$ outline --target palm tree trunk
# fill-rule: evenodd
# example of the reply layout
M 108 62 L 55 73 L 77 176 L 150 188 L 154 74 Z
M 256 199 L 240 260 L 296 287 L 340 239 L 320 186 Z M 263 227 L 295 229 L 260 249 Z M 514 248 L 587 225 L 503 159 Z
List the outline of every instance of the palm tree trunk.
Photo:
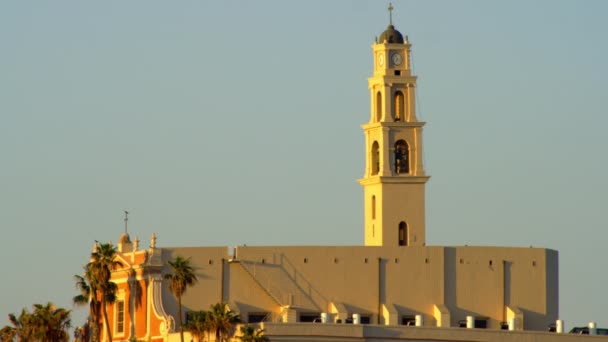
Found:
M 112 342 L 112 338 L 111 331 L 108 319 L 106 302 L 105 297 L 105 293 L 102 298 L 102 303 L 104 319 L 104 322 L 106 326 L 107 335 L 108 339 L 109 342 Z
M 179 296 L 177 297 L 178 301 L 178 314 L 180 329 L 180 336 L 181 342 L 184 342 L 183 330 L 182 317 L 182 309 L 181 300 L 181 296 Z
M 90 300 L 90 309 L 88 325 L 89 325 L 89 333 L 86 339 L 86 342 L 98 342 L 100 337 L 99 322 L 99 302 Z

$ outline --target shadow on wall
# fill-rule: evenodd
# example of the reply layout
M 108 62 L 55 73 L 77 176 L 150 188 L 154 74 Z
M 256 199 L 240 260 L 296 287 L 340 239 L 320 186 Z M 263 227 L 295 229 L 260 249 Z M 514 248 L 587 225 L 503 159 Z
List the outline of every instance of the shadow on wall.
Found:
M 444 302 L 450 313 L 450 327 L 466 327 L 466 316 L 480 317 L 479 313 L 463 309 L 457 306 L 456 299 L 457 285 L 458 287 L 456 271 L 457 267 L 456 248 L 445 247 L 444 252 Z
M 170 290 L 168 281 L 163 279 L 162 282 L 162 301 L 165 312 L 169 315 L 174 316 L 177 325 L 178 320 L 177 318 L 178 306 L 177 299 Z M 187 259 L 190 256 L 184 255 L 180 255 L 172 250 L 162 249 L 162 260 L 164 261 L 162 269 L 162 278 L 166 274 L 172 273 L 172 268 L 167 264 L 167 260 L 172 260 L 179 256 Z M 190 263 L 199 282 L 204 279 L 210 279 L 210 277 L 203 273 L 202 268 L 194 263 Z M 206 310 L 209 308 L 193 308 L 183 304 L 182 302 L 182 314 L 184 315 L 183 320 L 187 312 L 194 311 Z M 193 289 L 186 290 L 186 294 Z

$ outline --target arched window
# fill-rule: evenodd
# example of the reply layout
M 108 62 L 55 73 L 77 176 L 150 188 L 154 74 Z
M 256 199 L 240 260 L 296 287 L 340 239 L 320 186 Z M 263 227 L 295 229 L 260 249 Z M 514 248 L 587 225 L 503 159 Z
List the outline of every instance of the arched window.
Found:
M 375 116 L 376 122 L 380 122 L 381 121 L 382 109 L 382 95 L 380 91 L 378 91 L 376 97 L 376 118 Z
M 371 167 L 372 175 L 377 175 L 379 171 L 379 145 L 377 141 L 374 141 L 372 145 L 371 158 L 371 163 L 372 163 Z
M 398 140 L 395 144 L 394 148 L 395 158 L 394 157 L 395 165 L 395 172 L 398 174 L 405 174 L 409 173 L 409 146 L 405 140 Z
M 372 212 L 371 216 L 373 220 L 374 219 L 376 218 L 376 199 L 375 194 L 373 197 L 372 195 L 372 199 L 371 208 Z
M 401 91 L 397 91 L 394 96 L 394 120 L 397 121 L 405 121 L 404 110 L 404 96 L 402 92 Z
M 398 240 L 399 246 L 406 246 L 408 245 L 407 236 L 407 224 L 403 221 L 399 223 L 398 234 Z

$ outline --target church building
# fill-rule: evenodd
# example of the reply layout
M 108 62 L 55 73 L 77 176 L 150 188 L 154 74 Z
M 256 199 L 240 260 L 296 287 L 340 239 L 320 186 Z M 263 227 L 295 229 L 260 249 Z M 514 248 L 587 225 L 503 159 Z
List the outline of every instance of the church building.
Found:
M 448 341 L 454 334 L 479 332 L 478 337 L 457 340 L 512 340 L 493 337 L 486 339 L 483 334 L 521 334 L 530 331 L 544 331 L 558 319 L 558 252 L 549 248 L 427 246 L 425 226 L 425 186 L 429 178 L 423 164 L 423 123 L 416 115 L 416 77 L 411 68 L 412 45 L 409 40 L 393 26 L 392 20 L 372 45 L 373 72 L 368 81 L 371 108 L 368 122 L 361 126 L 365 137 L 364 149 L 366 165 L 359 183 L 363 188 L 364 220 L 363 224 L 364 246 L 303 246 L 165 247 L 152 236 L 150 246 L 143 249 L 125 233 L 118 242 L 118 259 L 124 266 L 113 272 L 112 279 L 118 286 L 118 300 L 108 308 L 109 323 L 115 341 L 126 341 L 133 338 L 149 341 L 174 341 L 177 330 L 177 303 L 161 276 L 172 271 L 166 263 L 178 256 L 190 259 L 199 281 L 186 292 L 182 300 L 184 320 L 189 311 L 207 310 L 212 304 L 225 303 L 247 323 L 261 323 L 272 341 L 327 341 L 332 336 L 341 341 L 420 339 Z

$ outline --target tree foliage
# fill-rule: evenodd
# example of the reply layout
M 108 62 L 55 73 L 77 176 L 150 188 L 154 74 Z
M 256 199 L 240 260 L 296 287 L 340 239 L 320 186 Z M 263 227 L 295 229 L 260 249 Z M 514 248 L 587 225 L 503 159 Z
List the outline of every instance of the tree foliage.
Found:
M 75 274 L 74 279 L 76 283 L 76 287 L 80 292 L 77 296 L 73 297 L 73 303 L 77 306 L 83 306 L 88 305 L 89 309 L 89 313 L 88 318 L 84 326 L 80 327 L 75 330 L 75 339 L 78 341 L 90 342 L 89 341 L 95 342 L 99 341 L 99 337 L 101 324 L 101 304 L 98 298 L 98 290 L 92 273 L 89 265 L 84 267 L 83 277 Z
M 192 286 L 197 282 L 197 278 L 191 265 L 190 264 L 190 258 L 186 259 L 178 255 L 174 260 L 169 260 L 167 264 L 171 267 L 172 273 L 164 274 L 164 279 L 169 282 L 169 288 L 178 301 L 178 319 L 180 330 L 180 336 L 181 342 L 184 342 L 183 333 L 184 329 L 182 315 L 182 307 L 181 300 L 184 293 L 186 292 L 187 288 Z
M 188 319 L 185 325 L 185 330 L 190 332 L 198 341 L 202 341 L 206 336 L 209 341 L 213 336 L 215 342 L 228 341 L 233 335 L 235 325 L 241 321 L 239 315 L 229 310 L 225 303 L 218 303 L 211 306 L 209 311 L 194 311 L 188 313 Z
M 225 303 L 218 303 L 211 306 L 210 315 L 210 326 L 211 330 L 215 333 L 215 337 L 216 341 L 227 341 L 232 334 L 235 325 L 241 321 L 240 316 L 234 312 L 230 311 Z
M 252 326 L 246 325 L 240 328 L 241 335 L 236 338 L 242 342 L 265 342 L 270 341 L 268 337 L 264 335 L 264 329 L 256 329 Z
M 85 267 L 85 273 L 84 278 L 88 283 L 91 290 L 91 295 L 90 300 L 92 306 L 94 301 L 99 301 L 101 308 L 101 312 L 103 316 L 103 321 L 108 322 L 107 305 L 115 302 L 116 298 L 116 293 L 118 288 L 116 284 L 110 281 L 112 272 L 123 264 L 116 260 L 117 249 L 110 243 L 98 243 L 91 255 L 91 261 Z M 106 324 L 106 332 L 108 340 L 112 340 L 110 324 Z M 98 328 L 99 326 L 99 316 L 92 316 L 96 321 Z
M 33 304 L 33 310 L 30 314 L 24 307 L 18 317 L 14 314 L 9 314 L 9 320 L 12 326 L 5 326 L 0 331 L 0 341 L 5 342 L 14 341 L 15 339 L 19 342 L 65 342 L 69 341 L 69 337 L 68 330 L 71 325 L 70 311 L 62 308 L 58 308 L 50 302 L 46 304 Z
M 210 336 L 209 311 L 193 311 L 188 313 L 186 322 L 184 325 L 184 330 L 189 332 L 199 341 L 203 341 L 205 335 Z

